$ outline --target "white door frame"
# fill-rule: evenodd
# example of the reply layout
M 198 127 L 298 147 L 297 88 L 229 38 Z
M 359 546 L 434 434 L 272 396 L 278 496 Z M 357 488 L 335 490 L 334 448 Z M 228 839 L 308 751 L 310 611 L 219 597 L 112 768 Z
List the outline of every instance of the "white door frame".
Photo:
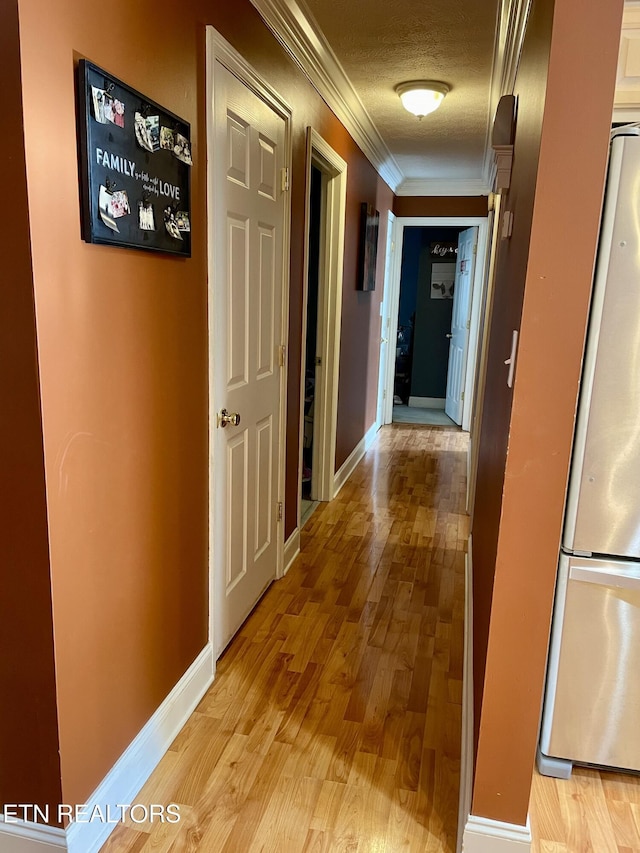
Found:
M 466 431 L 470 430 L 475 374 L 475 368 L 478 346 L 479 322 L 483 297 L 484 274 L 488 235 L 487 216 L 483 217 L 396 217 L 394 225 L 394 237 L 395 251 L 390 275 L 389 302 L 390 321 L 389 328 L 389 344 L 394 352 L 397 333 L 404 231 L 405 227 L 458 227 L 462 229 L 473 226 L 478 226 L 478 244 L 471 302 L 471 312 L 464 393 L 462 429 Z M 388 357 L 385 384 L 386 396 L 384 410 L 384 424 L 392 423 L 395 358 Z
M 395 227 L 396 217 L 390 209 L 388 212 L 383 293 L 383 298 L 380 309 L 381 317 L 381 341 L 380 352 L 382 353 L 383 342 L 386 344 L 385 357 L 380 359 L 379 370 L 377 414 L 376 421 L 378 428 L 391 421 L 386 419 L 387 410 L 392 411 L 393 400 L 389 400 L 389 393 L 387 389 L 388 364 L 391 360 L 395 365 L 395 341 L 391 336 L 390 292 L 395 255 Z M 396 312 L 396 327 L 397 325 L 397 310 Z M 393 357 L 390 355 L 393 350 Z
M 206 89 L 207 119 L 207 197 L 208 235 L 220 224 L 216 221 L 214 200 L 216 191 L 214 161 L 216 154 L 214 142 L 214 77 L 216 60 L 225 67 L 285 121 L 285 163 L 290 175 L 292 159 L 291 107 L 230 44 L 212 26 L 207 26 Z M 215 288 L 218 276 L 227 274 L 225 270 L 219 270 L 213 249 L 215 240 L 208 238 L 208 370 L 209 392 L 209 643 L 214 643 L 214 573 L 217 569 L 214 563 L 214 526 L 215 496 L 217 487 L 212 432 L 216 427 L 217 420 L 214 408 L 214 365 L 217 345 L 212 331 L 215 308 Z M 282 299 L 282 352 L 287 354 L 289 306 L 291 200 L 288 191 L 285 196 L 283 232 Z M 287 360 L 285 355 L 280 373 L 280 414 L 278 476 L 278 501 L 284 505 L 285 477 Z M 283 576 L 284 521 L 278 525 L 277 545 L 276 578 Z
M 314 399 L 313 465 L 317 470 L 314 480 L 317 501 L 330 501 L 334 496 L 338 389 L 343 277 L 347 173 L 347 164 L 311 126 L 307 128 L 305 224 L 302 324 L 302 347 L 305 343 L 307 332 L 310 195 L 311 165 L 318 167 L 323 175 L 323 192 L 321 220 L 318 322 L 318 349 L 321 360 L 320 380 Z M 303 456 L 305 368 L 306 357 L 303 351 L 301 359 L 298 501 L 297 527 L 300 527 Z

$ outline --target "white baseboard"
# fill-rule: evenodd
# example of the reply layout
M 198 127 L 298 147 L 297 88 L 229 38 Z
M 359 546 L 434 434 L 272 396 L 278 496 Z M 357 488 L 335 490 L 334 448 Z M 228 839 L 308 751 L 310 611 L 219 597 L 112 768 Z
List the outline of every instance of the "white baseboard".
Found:
M 342 487 L 362 459 L 367 450 L 371 447 L 378 431 L 378 425 L 375 421 L 374 423 L 356 446 L 340 468 L 336 473 L 334 477 L 333 497 L 335 498 Z
M 192 713 L 213 680 L 215 669 L 213 646 L 208 644 L 137 736 L 118 760 L 88 800 L 86 804 L 110 805 L 115 813 L 117 803 L 134 803 L 136 796 Z M 113 829 L 115 824 L 97 823 L 72 823 L 67 831 L 68 853 L 97 853 Z
M 0 818 L 0 850 L 4 853 L 57 853 L 68 850 L 65 830 L 60 828 L 22 821 L 18 823 L 6 822 Z
M 208 644 L 137 736 L 128 747 L 85 803 L 90 808 L 99 804 L 105 814 L 110 807 L 112 814 L 119 815 L 117 804 L 134 804 L 136 796 L 192 713 L 213 680 L 215 664 L 212 645 Z M 117 823 L 76 822 L 69 825 L 67 830 L 26 822 L 17 823 L 0 821 L 0 850 L 4 853 L 53 853 L 58 850 L 73 853 L 97 853 Z
M 465 557 L 465 586 L 462 700 L 461 762 L 457 845 L 457 853 L 461 853 L 463 836 L 466 822 L 471 810 L 473 783 L 474 745 L 474 705 L 473 682 L 473 593 L 472 540 L 471 534 L 468 540 L 467 553 Z
M 464 831 L 462 846 L 463 853 L 531 853 L 532 838 L 528 819 L 526 826 L 511 824 L 480 817 L 469 815 Z
M 428 408 L 433 409 L 445 409 L 446 402 L 445 398 L 421 397 L 409 396 L 408 407 Z
M 292 564 L 300 552 L 300 530 L 297 526 L 284 544 L 283 565 L 283 577 L 287 573 Z

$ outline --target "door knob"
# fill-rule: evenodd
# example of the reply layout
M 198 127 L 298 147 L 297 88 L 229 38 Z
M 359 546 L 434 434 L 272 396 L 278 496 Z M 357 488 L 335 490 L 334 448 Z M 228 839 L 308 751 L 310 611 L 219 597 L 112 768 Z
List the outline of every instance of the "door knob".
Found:
M 218 426 L 224 428 L 228 425 L 232 425 L 235 426 L 239 425 L 241 419 L 239 413 L 229 413 L 224 407 L 218 415 Z
M 447 333 L 446 336 L 446 338 L 450 339 L 452 338 L 452 334 L 451 333 Z

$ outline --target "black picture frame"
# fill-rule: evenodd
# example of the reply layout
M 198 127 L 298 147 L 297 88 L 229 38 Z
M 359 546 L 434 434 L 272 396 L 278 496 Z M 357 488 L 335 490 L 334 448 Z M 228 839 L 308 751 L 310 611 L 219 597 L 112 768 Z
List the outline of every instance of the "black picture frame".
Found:
M 360 221 L 359 258 L 357 278 L 357 289 L 366 292 L 375 291 L 376 264 L 380 213 L 367 203 L 362 203 Z
M 191 257 L 191 139 L 189 123 L 89 61 L 81 59 L 78 64 L 78 124 L 80 165 L 82 238 L 87 242 Z

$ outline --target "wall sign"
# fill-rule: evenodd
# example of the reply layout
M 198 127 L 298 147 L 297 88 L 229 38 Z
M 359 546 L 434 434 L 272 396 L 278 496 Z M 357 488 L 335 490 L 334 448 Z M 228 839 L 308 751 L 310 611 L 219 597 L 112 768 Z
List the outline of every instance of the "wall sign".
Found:
M 457 256 L 458 246 L 458 242 L 444 241 L 439 241 L 430 243 L 430 258 L 438 260 L 455 260 Z
M 82 193 L 82 236 L 88 242 L 173 253 L 191 257 L 190 189 L 191 155 L 190 127 L 188 123 L 86 60 L 79 62 L 80 143 Z

